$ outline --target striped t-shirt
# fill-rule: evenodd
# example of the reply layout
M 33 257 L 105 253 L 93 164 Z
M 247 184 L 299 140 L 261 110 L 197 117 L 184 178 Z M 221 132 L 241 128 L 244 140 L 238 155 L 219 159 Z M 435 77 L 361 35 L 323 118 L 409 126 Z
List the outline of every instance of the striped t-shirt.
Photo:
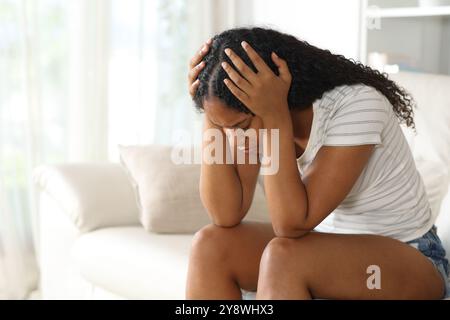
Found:
M 375 148 L 366 166 L 349 193 L 339 206 L 316 227 L 315 231 L 332 233 L 375 234 L 391 237 L 404 242 L 420 237 L 430 229 L 434 222 L 422 178 L 416 168 L 412 154 L 390 103 L 385 96 L 372 87 L 361 85 L 344 85 L 329 91 L 313 103 L 313 121 L 309 140 L 306 149 L 297 162 L 301 175 L 309 167 L 321 146 L 344 146 L 374 144 Z

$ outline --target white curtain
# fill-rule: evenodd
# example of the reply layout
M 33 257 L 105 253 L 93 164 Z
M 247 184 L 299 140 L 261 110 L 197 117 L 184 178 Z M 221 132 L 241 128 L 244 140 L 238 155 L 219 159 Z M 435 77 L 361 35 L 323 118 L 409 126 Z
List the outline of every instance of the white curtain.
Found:
M 0 299 L 21 299 L 27 297 L 38 285 L 38 216 L 36 191 L 32 181 L 33 168 L 39 165 L 77 161 L 117 161 L 117 144 L 158 143 L 172 143 L 176 129 L 181 129 L 191 133 L 200 130 L 200 118 L 193 108 L 186 87 L 187 64 L 191 56 L 208 37 L 227 28 L 251 23 L 251 0 L 4 0 L 0 0 Z
M 37 276 L 32 237 L 32 229 L 31 220 L 34 199 L 29 192 L 32 186 L 28 177 L 34 163 L 41 157 L 40 148 L 37 144 L 41 137 L 39 115 L 40 114 L 38 77 L 36 49 L 36 20 L 31 18 L 35 9 L 34 4 L 18 4 L 12 1 L 2 1 L 0 9 L 0 140 L 0 276 L 0 298 L 24 298 L 35 284 Z
M 38 285 L 38 269 L 36 250 L 38 207 L 36 193 L 32 178 L 33 168 L 39 165 L 72 161 L 107 161 L 106 117 L 107 101 L 105 93 L 107 56 L 105 46 L 108 39 L 107 34 L 108 0 L 94 1 L 83 0 L 71 1 L 49 0 L 0 0 L 0 291 L 0 298 L 15 299 L 27 298 Z
M 201 131 L 201 118 L 194 109 L 187 91 L 187 71 L 189 59 L 208 38 L 221 31 L 236 26 L 251 25 L 253 18 L 253 1 L 249 0 L 133 0 L 127 1 L 113 0 L 112 15 L 111 56 L 109 70 L 109 143 L 110 159 L 118 159 L 117 144 L 154 143 L 171 144 L 177 139 L 177 132 L 189 133 L 191 142 L 196 143 L 195 136 Z

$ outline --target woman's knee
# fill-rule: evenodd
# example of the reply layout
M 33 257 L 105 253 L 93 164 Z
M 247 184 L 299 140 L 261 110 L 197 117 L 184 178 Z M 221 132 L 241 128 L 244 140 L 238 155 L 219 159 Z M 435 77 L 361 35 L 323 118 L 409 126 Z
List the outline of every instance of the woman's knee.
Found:
M 233 228 L 225 228 L 217 226 L 213 224 L 210 224 L 203 227 L 203 228 L 196 232 L 193 238 L 191 248 L 191 256 L 207 256 L 209 260 L 215 257 L 220 259 L 224 258 L 226 254 L 229 249 L 230 240 Z
M 271 270 L 275 272 L 279 270 L 287 270 L 291 265 L 300 271 L 302 268 L 306 268 L 307 264 L 310 259 L 308 258 L 311 253 L 308 244 L 309 240 L 306 236 L 299 238 L 289 238 L 275 237 L 266 246 L 262 255 L 260 265 L 260 269 Z

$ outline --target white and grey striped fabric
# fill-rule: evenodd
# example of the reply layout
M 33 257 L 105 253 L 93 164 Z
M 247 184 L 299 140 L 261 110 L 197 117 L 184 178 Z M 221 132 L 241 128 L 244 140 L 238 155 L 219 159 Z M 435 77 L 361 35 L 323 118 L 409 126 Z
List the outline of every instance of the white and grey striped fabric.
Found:
M 298 160 L 298 165 L 301 175 L 308 168 L 321 146 L 345 146 L 371 144 L 376 145 L 371 158 L 350 192 L 344 200 L 315 230 L 321 232 L 363 234 L 377 234 L 391 237 L 404 242 L 420 237 L 428 231 L 434 223 L 423 181 L 416 168 L 413 157 L 390 102 L 374 88 L 364 85 L 338 86 L 313 103 L 314 117 L 310 137 L 305 151 Z

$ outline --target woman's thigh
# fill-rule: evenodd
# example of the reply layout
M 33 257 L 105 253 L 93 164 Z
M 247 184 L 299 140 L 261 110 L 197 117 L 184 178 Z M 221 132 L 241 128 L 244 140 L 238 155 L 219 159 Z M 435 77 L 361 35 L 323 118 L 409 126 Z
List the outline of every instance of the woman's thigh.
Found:
M 238 225 L 230 228 L 219 227 L 212 224 L 205 226 L 195 235 L 191 251 L 192 250 L 197 252 L 195 254 L 191 254 L 191 265 L 196 263 L 193 259 L 203 259 L 198 263 L 213 263 L 218 265 L 211 266 L 211 268 L 224 268 L 231 273 L 232 277 L 242 289 L 256 291 L 260 260 L 265 247 L 275 236 L 270 223 L 247 222 L 242 222 Z M 211 257 L 213 251 L 217 259 L 205 259 L 206 256 Z
M 312 232 L 302 237 L 295 239 L 275 238 L 268 244 L 261 263 L 261 268 L 267 270 L 266 274 L 261 270 L 260 279 L 267 285 L 278 283 L 305 285 L 313 298 L 337 299 L 434 299 L 442 297 L 444 288 L 442 278 L 434 266 L 421 252 L 407 244 L 391 238 L 374 235 L 347 235 Z

